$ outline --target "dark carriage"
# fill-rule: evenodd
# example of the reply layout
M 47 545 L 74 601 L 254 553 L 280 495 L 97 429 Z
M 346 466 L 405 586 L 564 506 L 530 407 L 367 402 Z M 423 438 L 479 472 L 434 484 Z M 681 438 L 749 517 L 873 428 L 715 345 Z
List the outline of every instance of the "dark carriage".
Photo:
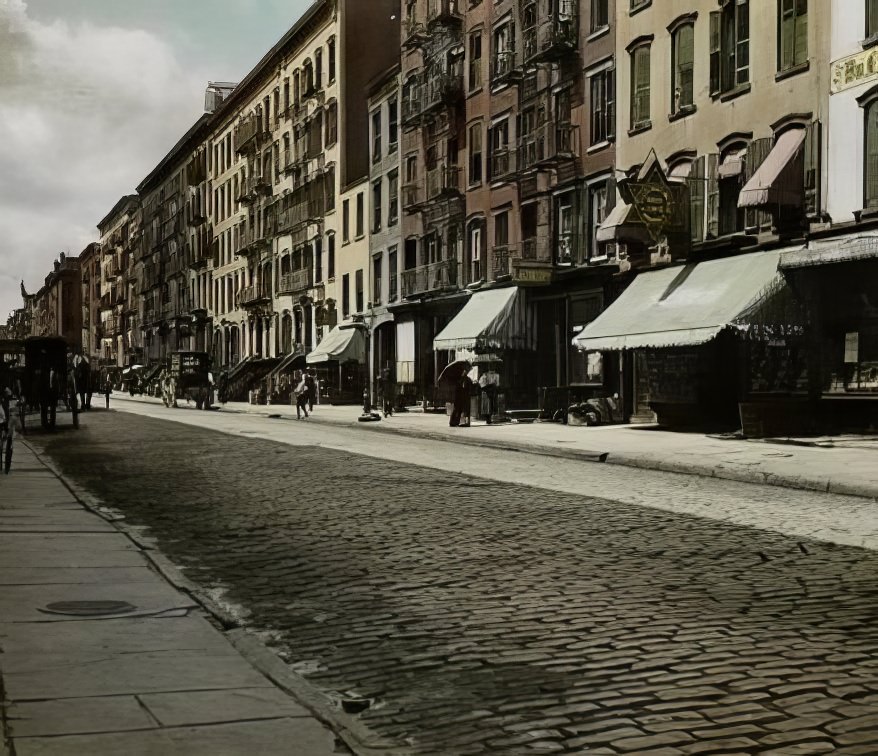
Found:
M 56 427 L 58 402 L 62 400 L 71 413 L 73 426 L 78 427 L 77 389 L 75 372 L 69 363 L 67 343 L 64 338 L 56 336 L 28 338 L 24 344 L 24 368 L 22 372 L 21 384 L 20 418 L 23 432 L 27 427 L 27 415 L 31 412 L 39 411 L 41 424 L 44 429 L 51 430 Z
M 177 399 L 185 399 L 194 401 L 198 409 L 209 409 L 211 405 L 210 355 L 206 352 L 180 351 L 171 354 L 169 364 L 162 381 L 162 398 L 167 407 L 177 407 Z

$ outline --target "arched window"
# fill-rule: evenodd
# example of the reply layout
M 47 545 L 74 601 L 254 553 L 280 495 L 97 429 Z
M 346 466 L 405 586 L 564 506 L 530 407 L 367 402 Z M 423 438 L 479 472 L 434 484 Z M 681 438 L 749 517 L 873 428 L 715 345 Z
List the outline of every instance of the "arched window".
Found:
M 865 137 L 864 146 L 864 208 L 878 208 L 878 96 L 874 96 L 864 107 L 864 133 Z

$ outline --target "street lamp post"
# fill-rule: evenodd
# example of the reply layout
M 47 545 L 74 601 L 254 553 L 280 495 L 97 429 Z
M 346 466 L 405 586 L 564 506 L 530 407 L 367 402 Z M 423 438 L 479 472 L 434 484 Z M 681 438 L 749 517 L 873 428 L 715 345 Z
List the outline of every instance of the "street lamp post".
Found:
M 363 410 L 358 419 L 361 422 L 366 422 L 379 421 L 381 417 L 380 413 L 372 412 L 371 390 L 371 366 L 372 362 L 371 347 L 371 326 L 373 319 L 373 314 L 371 311 L 366 315 L 354 315 L 352 319 L 355 325 L 363 328 L 365 339 L 366 365 L 366 379 L 363 394 Z

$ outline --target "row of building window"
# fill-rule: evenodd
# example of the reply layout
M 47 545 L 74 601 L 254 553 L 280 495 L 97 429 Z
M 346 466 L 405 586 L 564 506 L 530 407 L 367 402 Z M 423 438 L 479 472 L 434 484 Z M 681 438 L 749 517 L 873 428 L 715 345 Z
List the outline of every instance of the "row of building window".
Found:
M 709 14 L 709 41 L 710 61 L 709 94 L 714 98 L 746 88 L 750 81 L 750 4 L 748 0 L 723 0 L 721 9 Z M 671 115 L 684 114 L 694 108 L 694 77 L 695 15 L 691 14 L 683 17 L 669 28 L 671 36 Z M 778 52 L 777 69 L 779 73 L 795 71 L 808 63 L 808 0 L 777 0 L 778 24 Z M 631 63 L 630 93 L 631 131 L 639 131 L 651 126 L 651 47 L 652 35 L 635 41 L 628 47 Z

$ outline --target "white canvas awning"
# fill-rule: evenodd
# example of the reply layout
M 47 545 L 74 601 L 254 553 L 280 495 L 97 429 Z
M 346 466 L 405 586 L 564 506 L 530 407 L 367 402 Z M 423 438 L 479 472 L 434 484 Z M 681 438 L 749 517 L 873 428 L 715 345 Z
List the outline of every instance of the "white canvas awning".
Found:
M 585 351 L 615 351 L 627 349 L 676 347 L 708 343 L 725 328 L 733 325 L 740 314 L 751 308 L 778 279 L 779 251 L 749 254 L 641 273 L 617 300 L 573 340 L 574 345 Z
M 801 204 L 803 197 L 802 155 L 801 151 L 806 135 L 806 129 L 790 129 L 779 135 L 772 149 L 740 192 L 738 203 L 739 208 L 774 205 L 797 206 Z
M 314 350 L 307 355 L 307 364 L 317 364 L 330 361 L 345 362 L 353 360 L 360 362 L 365 362 L 365 339 L 361 328 L 351 325 L 334 327 Z
M 517 286 L 476 292 L 472 295 L 463 308 L 435 338 L 433 344 L 434 350 L 467 350 L 478 352 L 502 349 L 524 349 L 533 344 L 533 329 L 530 325 L 522 294 Z
M 723 157 L 718 168 L 718 172 L 719 178 L 732 178 L 740 175 L 743 171 L 745 157 L 747 152 L 746 147 L 742 149 L 731 151 Z

